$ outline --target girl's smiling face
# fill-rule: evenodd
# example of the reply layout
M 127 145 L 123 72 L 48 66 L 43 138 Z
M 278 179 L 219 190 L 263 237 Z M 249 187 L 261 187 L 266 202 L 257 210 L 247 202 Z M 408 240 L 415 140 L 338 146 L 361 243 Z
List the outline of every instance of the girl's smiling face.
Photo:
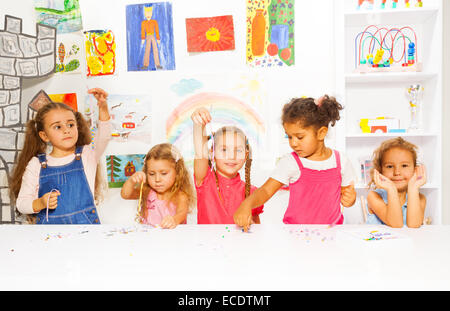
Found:
M 381 174 L 393 181 L 398 191 L 403 191 L 407 189 L 409 180 L 413 175 L 415 171 L 415 164 L 413 158 L 413 156 L 410 151 L 400 148 L 395 147 L 390 149 L 385 152 L 382 159 L 382 163 Z
M 225 132 L 225 133 L 216 138 L 215 150 L 215 160 L 218 173 L 228 178 L 233 178 L 243 166 L 246 160 L 247 155 L 246 152 L 246 145 L 244 137 L 235 132 Z
M 159 194 L 163 194 L 172 188 L 176 178 L 176 172 L 175 165 L 172 161 L 162 159 L 158 160 L 154 159 L 149 159 L 147 162 L 147 180 L 151 188 Z

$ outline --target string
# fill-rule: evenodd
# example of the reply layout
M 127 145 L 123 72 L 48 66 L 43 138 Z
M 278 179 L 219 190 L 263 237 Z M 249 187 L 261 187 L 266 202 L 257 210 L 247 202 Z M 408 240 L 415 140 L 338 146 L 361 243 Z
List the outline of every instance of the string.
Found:
M 142 195 L 143 191 L 143 186 L 144 182 L 141 182 L 140 191 L 139 199 L 138 204 L 138 214 L 140 214 L 141 210 Z
M 49 195 L 47 199 L 46 210 L 46 220 L 48 223 L 48 214 L 49 206 L 49 202 L 51 195 Z M 52 189 L 50 192 L 50 194 L 54 192 L 60 192 L 56 189 Z

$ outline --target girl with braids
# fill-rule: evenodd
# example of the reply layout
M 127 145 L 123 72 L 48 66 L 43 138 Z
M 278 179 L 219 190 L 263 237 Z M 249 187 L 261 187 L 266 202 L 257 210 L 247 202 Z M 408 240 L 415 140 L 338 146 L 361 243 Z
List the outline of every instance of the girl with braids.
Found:
M 29 222 L 39 224 L 100 224 L 96 208 L 102 185 L 98 163 L 110 139 L 111 131 L 110 117 L 106 100 L 108 95 L 103 89 L 95 88 L 87 91 L 95 96 L 99 110 L 99 120 L 98 131 L 94 140 L 94 149 L 90 145 L 92 137 L 87 122 L 79 112 L 75 112 L 65 104 L 52 102 L 41 107 L 34 118 L 27 123 L 24 145 L 13 172 L 10 189 L 10 195 L 19 213 L 28 215 Z M 51 147 L 50 153 L 46 154 L 47 146 Z
M 125 182 L 120 193 L 123 199 L 139 199 L 144 198 L 145 202 L 144 208 L 139 205 L 137 218 L 138 222 L 168 229 L 174 229 L 177 225 L 186 223 L 187 214 L 190 210 L 194 201 L 194 193 L 190 177 L 180 153 L 174 146 L 168 143 L 155 145 L 146 155 L 143 170 L 135 173 Z
M 282 116 L 282 124 L 293 152 L 282 157 L 266 183 L 242 203 L 234 215 L 235 223 L 248 231 L 250 223 L 251 208 L 265 203 L 284 185 L 289 185 L 290 193 L 289 203 L 283 219 L 284 224 L 343 224 L 343 217 L 340 204 L 346 207 L 352 206 L 356 199 L 356 193 L 354 189 L 355 174 L 348 158 L 336 151 L 326 147 L 324 142 L 330 123 L 333 127 L 336 121 L 340 119 L 339 112 L 343 107 L 333 98 L 326 95 L 316 100 L 309 98 L 295 98 L 283 107 Z
M 403 225 L 416 228 L 422 226 L 426 204 L 426 197 L 418 191 L 426 182 L 426 171 L 424 165 L 417 165 L 417 159 L 416 146 L 400 137 L 384 141 L 374 152 L 373 162 L 373 168 L 370 173 L 372 178 L 370 185 L 374 184 L 376 189 L 369 191 L 367 199 L 368 205 L 368 214 L 367 223 L 372 224 L 385 224 L 392 227 L 403 227 Z
M 241 202 L 257 188 L 250 184 L 250 172 L 252 159 L 251 150 L 247 139 L 243 131 L 236 127 L 232 126 L 223 127 L 218 130 L 209 138 L 205 135 L 205 125 L 211 122 L 212 118 L 208 110 L 204 108 L 199 108 L 191 115 L 194 125 L 193 129 L 195 154 L 194 165 L 194 177 L 197 194 L 197 224 L 234 224 L 233 214 Z M 262 205 L 251 210 L 251 218 L 254 223 L 260 223 L 259 216 L 263 209 Z M 239 172 L 245 163 L 245 183 L 241 180 Z M 207 146 L 208 139 L 212 139 L 211 158 Z

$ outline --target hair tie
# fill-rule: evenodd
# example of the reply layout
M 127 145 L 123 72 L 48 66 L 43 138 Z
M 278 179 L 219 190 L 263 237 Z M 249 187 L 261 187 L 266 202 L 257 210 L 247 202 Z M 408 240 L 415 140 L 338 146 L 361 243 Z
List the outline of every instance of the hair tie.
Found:
M 323 96 L 319 97 L 320 98 L 314 100 L 315 104 L 319 107 L 321 107 L 322 104 L 325 97 L 326 96 Z

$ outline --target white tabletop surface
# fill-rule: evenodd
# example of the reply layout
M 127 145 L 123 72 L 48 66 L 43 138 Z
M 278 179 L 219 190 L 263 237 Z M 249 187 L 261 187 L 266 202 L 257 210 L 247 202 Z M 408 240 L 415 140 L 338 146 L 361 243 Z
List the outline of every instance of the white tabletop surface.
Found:
M 250 233 L 244 233 L 234 225 L 181 225 L 172 230 L 141 226 L 95 225 L 89 226 L 67 225 L 62 226 L 26 225 L 0 225 L 0 290 L 187 290 L 191 291 L 226 290 L 273 290 L 277 291 L 316 290 L 450 290 L 450 226 L 424 226 L 418 229 L 405 228 L 393 229 L 385 226 L 345 225 L 331 227 L 323 225 L 252 225 Z M 360 234 L 375 231 L 392 234 L 379 240 L 365 240 Z

